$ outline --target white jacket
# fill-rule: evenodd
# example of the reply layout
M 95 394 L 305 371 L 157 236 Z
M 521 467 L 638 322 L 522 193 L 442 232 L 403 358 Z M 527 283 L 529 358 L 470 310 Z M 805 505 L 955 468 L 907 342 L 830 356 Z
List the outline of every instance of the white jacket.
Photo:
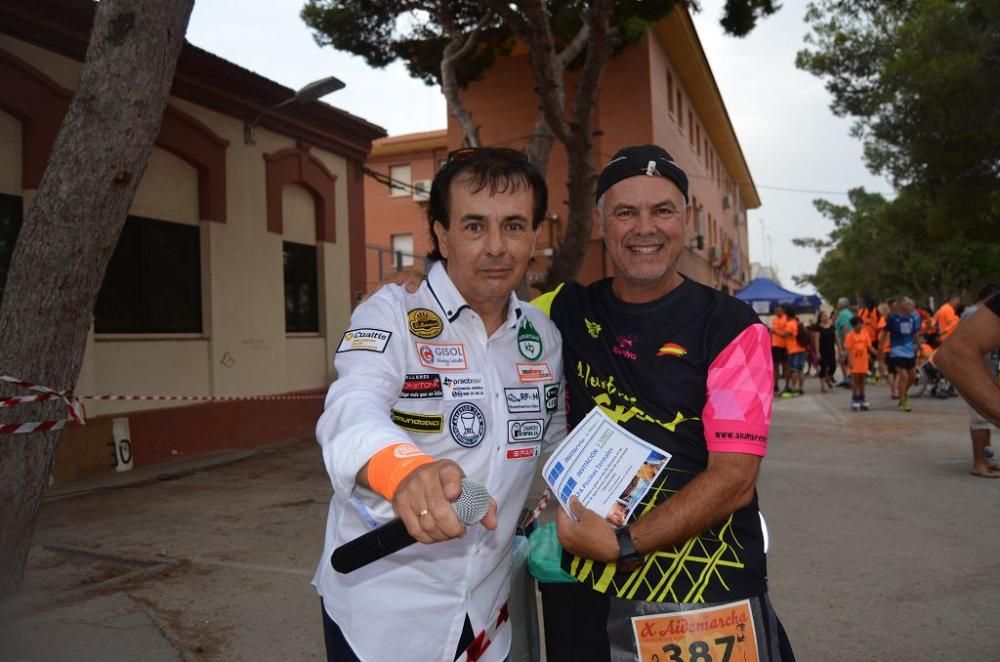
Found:
M 437 263 L 414 295 L 397 286 L 387 286 L 357 307 L 335 357 L 338 379 L 331 385 L 316 432 L 334 491 L 329 510 L 324 551 L 313 579 L 330 617 L 339 625 L 358 657 L 375 662 L 394 659 L 452 662 L 467 615 L 476 634 L 485 629 L 509 597 L 512 538 L 544 444 L 557 443 L 564 435 L 561 337 L 545 314 L 511 295 L 506 322 L 488 339 L 482 322 L 451 282 L 442 263 Z M 472 524 L 463 538 L 429 545 L 417 543 L 349 574 L 338 574 L 329 563 L 334 548 L 395 517 L 390 502 L 355 483 L 357 473 L 380 448 L 408 440 L 433 457 L 456 460 L 467 476 L 484 484 L 498 504 L 498 527 L 494 532 Z M 509 621 L 496 635 L 481 661 L 504 660 L 511 642 Z

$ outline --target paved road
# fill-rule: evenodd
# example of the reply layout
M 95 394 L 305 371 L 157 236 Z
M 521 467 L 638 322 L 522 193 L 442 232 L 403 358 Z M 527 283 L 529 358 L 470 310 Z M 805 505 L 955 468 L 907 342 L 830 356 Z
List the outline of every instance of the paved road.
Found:
M 770 452 L 759 483 L 761 505 L 771 529 L 771 596 L 802 660 L 999 660 L 998 609 L 1000 605 L 1000 529 L 995 525 L 1000 482 L 970 477 L 966 411 L 960 401 L 915 400 L 912 414 L 896 412 L 885 388 L 870 387 L 874 411 L 853 414 L 846 391 L 776 402 Z M 0 627 L 0 660 L 34 661 L 323 660 L 318 600 L 309 583 L 320 548 L 330 488 L 315 444 L 304 442 L 261 453 L 232 455 L 241 461 L 189 473 L 152 482 L 49 500 L 42 509 L 25 594 L 6 605 L 6 627 Z

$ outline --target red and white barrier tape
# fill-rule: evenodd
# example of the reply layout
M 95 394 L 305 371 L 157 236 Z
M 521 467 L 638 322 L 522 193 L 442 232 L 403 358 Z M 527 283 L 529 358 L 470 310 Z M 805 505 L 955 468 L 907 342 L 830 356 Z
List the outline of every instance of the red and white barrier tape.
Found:
M 18 434 L 59 430 L 71 421 L 79 425 L 85 425 L 85 413 L 81 400 L 124 401 L 220 401 L 289 400 L 316 399 L 324 398 L 325 394 L 235 396 L 173 396 L 151 395 L 86 395 L 76 396 L 70 391 L 59 391 L 25 381 L 16 377 L 0 374 L 0 380 L 25 389 L 35 391 L 35 395 L 0 397 L 0 408 L 11 407 L 21 404 L 59 399 L 65 403 L 67 408 L 66 419 L 4 424 L 0 424 L 0 434 Z
M 67 418 L 59 420 L 52 420 L 5 424 L 0 424 L 0 434 L 18 434 L 49 431 L 61 429 L 67 422 L 72 421 L 83 426 L 85 422 L 85 416 L 82 404 L 70 391 L 59 391 L 31 383 L 9 375 L 0 375 L 0 380 L 30 391 L 34 391 L 37 395 L 7 397 L 0 400 L 0 407 L 10 407 L 29 402 L 39 402 L 49 400 L 60 399 L 65 403 L 67 410 Z
M 151 395 L 119 395 L 104 394 L 100 395 L 81 395 L 76 397 L 82 400 L 107 400 L 146 401 L 150 400 L 173 401 L 232 401 L 255 400 L 283 400 L 306 399 L 317 399 L 324 398 L 325 394 L 277 395 L 243 396 L 173 396 Z
M 456 662 L 475 662 L 480 659 L 487 649 L 503 624 L 509 620 L 508 603 L 504 603 L 490 626 L 479 633 L 474 640 Z
M 547 507 L 551 494 L 550 490 L 547 487 L 543 492 L 536 506 L 531 513 L 531 517 L 526 521 L 521 525 L 526 528 L 540 517 L 542 512 Z

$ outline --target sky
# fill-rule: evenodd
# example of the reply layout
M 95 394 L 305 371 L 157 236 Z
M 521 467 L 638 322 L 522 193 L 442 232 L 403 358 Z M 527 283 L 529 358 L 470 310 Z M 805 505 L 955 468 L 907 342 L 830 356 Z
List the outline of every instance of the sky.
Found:
M 783 0 L 780 12 L 762 21 L 749 36 L 741 39 L 725 35 L 718 23 L 725 0 L 701 0 L 702 11 L 693 19 L 762 201 L 762 207 L 749 213 L 750 260 L 774 267 L 784 286 L 810 292 L 811 287 L 795 288 L 791 276 L 813 272 L 821 257 L 814 250 L 794 246 L 791 239 L 802 236 L 825 236 L 833 227 L 811 204 L 818 197 L 844 204 L 847 190 L 859 186 L 891 195 L 891 184 L 868 173 L 863 164 L 861 143 L 849 135 L 851 119 L 835 117 L 829 109 L 830 97 L 820 79 L 795 68 L 794 59 L 809 29 L 803 21 L 807 0 Z M 410 77 L 400 62 L 383 69 L 372 69 L 361 58 L 326 47 L 318 47 L 299 15 L 303 0 L 196 0 L 186 37 L 191 43 L 292 89 L 333 74 L 346 83 L 346 87 L 322 100 L 385 128 L 390 135 L 445 128 L 447 121 L 446 104 L 439 90 Z

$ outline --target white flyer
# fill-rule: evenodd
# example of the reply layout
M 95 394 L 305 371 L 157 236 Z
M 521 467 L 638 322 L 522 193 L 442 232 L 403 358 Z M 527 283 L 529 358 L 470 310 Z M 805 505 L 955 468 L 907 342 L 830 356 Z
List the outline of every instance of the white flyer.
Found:
M 638 505 L 657 477 L 671 458 L 670 454 L 644 441 L 617 424 L 599 407 L 594 407 L 556 449 L 543 467 L 543 476 L 557 499 L 568 513 L 570 496 L 576 496 L 585 507 L 604 516 L 613 526 L 622 526 Z

